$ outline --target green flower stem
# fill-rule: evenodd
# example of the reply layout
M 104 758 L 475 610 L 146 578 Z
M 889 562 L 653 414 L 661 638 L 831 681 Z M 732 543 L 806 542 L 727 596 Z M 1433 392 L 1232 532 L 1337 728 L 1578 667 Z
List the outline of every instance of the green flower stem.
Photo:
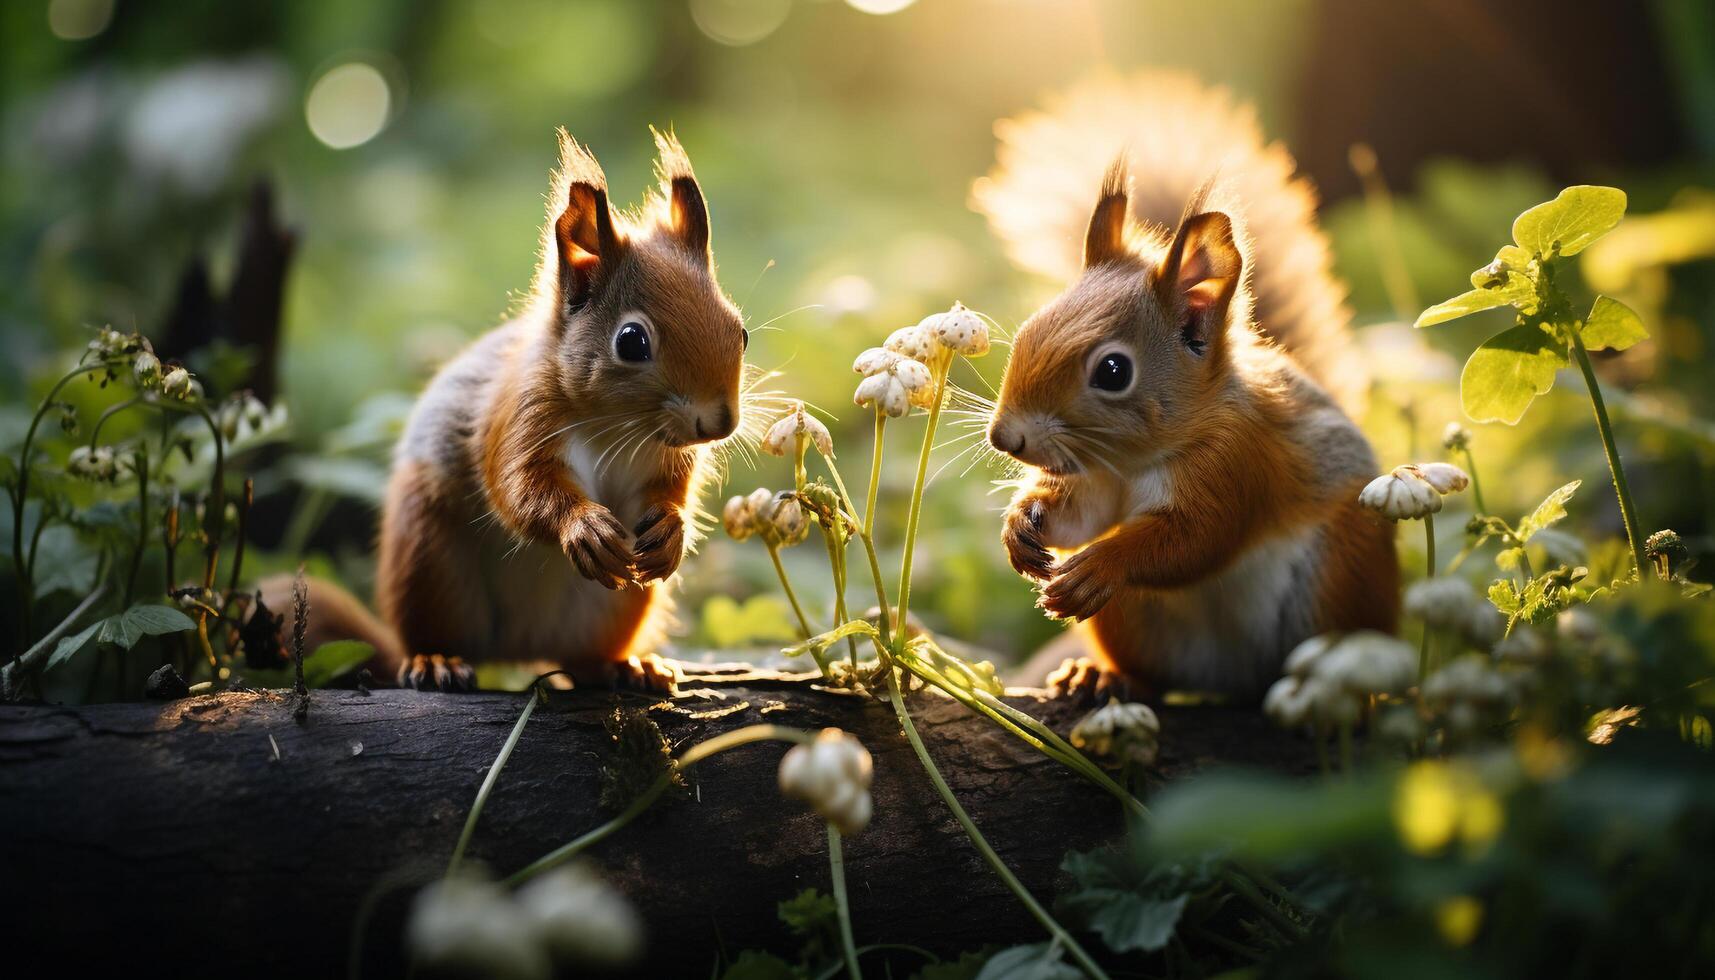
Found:
M 0 701 L 11 701 L 21 689 L 25 676 L 48 658 L 58 639 L 66 633 L 92 608 L 104 597 L 108 586 L 98 578 L 96 588 L 77 605 L 63 620 L 29 648 L 12 661 L 0 668 Z
M 670 784 L 674 770 L 670 769 L 616 817 L 544 856 L 507 878 L 504 884 L 514 887 L 568 860 L 622 828 L 651 805 Z M 730 749 L 762 741 L 788 741 L 800 744 L 809 744 L 815 736 L 798 729 L 772 725 L 752 725 L 725 733 L 692 746 L 675 760 L 677 770 L 684 770 L 707 758 Z
M 858 964 L 858 955 L 855 945 L 845 878 L 841 835 L 839 830 L 830 822 L 827 827 L 832 885 L 837 908 L 847 974 L 853 980 L 861 980 L 861 971 Z
M 1620 506 L 1629 545 L 1633 554 L 1639 577 L 1643 576 L 1646 567 L 1643 550 L 1638 534 L 1638 524 L 1631 495 L 1598 382 L 1579 332 L 1573 330 L 1571 345 L 1588 390 L 1599 432 Z
M 543 699 L 538 680 L 531 685 L 527 702 L 518 719 L 487 773 L 468 814 L 450 859 L 446 874 L 450 876 L 457 871 L 482 811 L 502 770 L 508 761 L 538 703 Z
M 936 367 L 934 377 L 934 394 L 921 451 L 908 514 L 897 607 L 897 615 L 900 626 L 893 645 L 896 652 L 903 651 L 905 640 L 909 632 L 908 623 L 909 600 L 915 543 L 921 514 L 923 492 L 932 448 L 942 406 L 950 363 L 944 356 Z
M 784 590 L 799 622 L 803 637 L 807 640 L 816 635 L 800 605 L 780 557 L 778 546 L 770 542 L 765 542 L 766 546 Z
M 904 703 L 901 693 L 897 670 L 888 670 L 890 700 L 907 738 L 936 789 L 981 855 L 1037 921 L 1049 932 L 1055 942 L 1067 948 L 1084 971 L 1096 980 L 1108 980 L 1107 976 L 1076 940 L 1036 901 L 985 839 L 944 780 L 922 741 Z M 932 415 L 931 432 L 935 424 Z
M 847 608 L 845 599 L 846 581 L 846 561 L 844 543 L 836 538 L 836 532 L 824 529 L 823 538 L 827 549 L 835 592 L 835 622 L 842 623 L 848 621 Z M 855 636 L 847 636 L 849 662 L 855 670 L 858 662 L 857 641 Z M 845 517 L 844 513 L 837 515 L 839 520 L 843 522 Z
M 1467 445 L 1463 452 L 1466 464 L 1466 468 L 1470 477 L 1474 501 L 1478 514 L 1487 515 L 1488 511 L 1484 500 L 1473 453 Z
M 859 537 L 865 549 L 878 602 L 880 631 L 884 644 L 891 645 L 891 618 L 889 604 L 881 574 L 878 557 L 873 538 L 873 526 L 879 480 L 882 449 L 882 439 L 885 417 L 877 408 L 873 458 L 866 509 L 862 519 Z M 825 461 L 832 475 L 843 506 L 847 512 L 855 514 L 854 505 L 833 458 L 828 456 Z
M 1433 514 L 1425 514 L 1423 518 L 1425 533 L 1427 560 L 1427 578 L 1434 578 L 1436 574 L 1436 564 Z M 1430 630 L 1427 622 L 1423 628 L 1420 639 L 1419 675 L 1420 683 L 1428 673 L 1428 653 Z
M 24 508 L 28 492 L 30 454 L 37 428 L 62 388 L 77 377 L 109 368 L 107 361 L 94 364 L 84 364 L 59 378 L 51 388 L 33 417 L 25 435 L 20 452 L 16 487 L 13 494 L 13 555 L 20 597 L 20 625 L 22 634 L 18 649 L 28 642 L 31 632 L 31 616 L 34 597 L 33 582 L 25 554 L 23 538 Z
M 123 596 L 124 605 L 129 608 L 132 600 L 142 557 L 147 547 L 149 527 L 148 518 L 148 453 L 140 447 L 135 456 L 134 466 L 138 479 L 138 497 L 139 507 L 138 524 L 139 538 L 133 551 L 127 575 Z

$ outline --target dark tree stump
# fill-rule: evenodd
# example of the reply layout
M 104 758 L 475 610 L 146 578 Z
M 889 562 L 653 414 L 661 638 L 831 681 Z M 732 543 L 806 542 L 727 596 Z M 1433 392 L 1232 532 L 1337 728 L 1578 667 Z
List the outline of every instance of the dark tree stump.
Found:
M 0 919 L 11 938 L 5 959 L 17 976 L 73 966 L 133 973 L 140 963 L 193 975 L 329 976 L 343 971 L 358 905 L 386 882 L 409 884 L 441 874 L 478 787 L 525 702 L 520 694 L 446 695 L 315 691 L 306 723 L 294 722 L 291 698 L 283 692 L 231 693 L 160 704 L 0 707 Z M 803 678 L 738 667 L 699 669 L 673 702 L 595 691 L 557 693 L 535 713 L 485 810 L 469 853 L 507 873 L 608 818 L 597 806 L 598 770 L 609 750 L 603 720 L 615 704 L 647 706 L 676 748 L 744 725 L 839 726 L 858 736 L 875 756 L 875 819 L 867 831 L 846 841 L 848 879 L 858 942 L 915 943 L 947 954 L 995 942 L 1034 941 L 1041 933 L 968 842 L 918 765 L 887 703 L 815 689 Z M 775 770 L 786 745 L 770 742 L 724 753 L 691 770 L 692 793 L 666 801 L 588 854 L 638 906 L 647 924 L 650 954 L 642 976 L 708 975 L 717 953 L 761 946 L 792 953 L 774 905 L 807 887 L 829 888 L 825 833 L 817 816 L 777 792 Z M 917 693 L 910 705 L 930 750 L 977 823 L 1025 883 L 1045 902 L 1056 893 L 1062 854 L 1115 839 L 1121 828 L 1119 809 L 1106 795 L 945 698 Z M 1160 774 L 1168 780 L 1217 760 L 1286 769 L 1309 768 L 1306 744 L 1273 731 L 1254 710 L 1167 708 Z M 401 923 L 410 888 L 398 886 L 381 900 L 364 944 L 365 976 L 399 975 Z M 1076 706 L 1020 693 L 1009 700 L 1065 731 L 1082 712 Z

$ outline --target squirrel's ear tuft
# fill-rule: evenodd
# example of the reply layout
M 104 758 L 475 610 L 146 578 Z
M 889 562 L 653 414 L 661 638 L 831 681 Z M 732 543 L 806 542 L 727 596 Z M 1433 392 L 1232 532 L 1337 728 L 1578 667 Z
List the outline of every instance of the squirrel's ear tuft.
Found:
M 1126 243 L 1129 210 L 1127 162 L 1123 154 L 1111 164 L 1104 177 L 1099 198 L 1090 219 L 1087 231 L 1084 252 L 1084 266 L 1088 268 L 1107 263 L 1126 260 L 1133 257 Z
M 558 256 L 558 285 L 563 310 L 576 310 L 587 304 L 606 274 L 618 262 L 622 245 L 608 202 L 605 177 L 592 154 L 561 130 L 561 165 L 557 180 L 563 185 L 563 200 L 554 219 L 554 237 Z
M 1231 218 L 1220 212 L 1204 212 L 1190 216 L 1182 221 L 1158 270 L 1156 284 L 1163 307 L 1179 317 L 1182 340 L 1192 352 L 1200 355 L 1220 347 L 1224 341 L 1227 313 L 1239 283 L 1243 261 L 1235 240 Z
M 674 135 L 651 128 L 658 150 L 657 169 L 667 204 L 666 229 L 685 249 L 706 259 L 710 258 L 710 231 L 707 207 L 687 154 Z

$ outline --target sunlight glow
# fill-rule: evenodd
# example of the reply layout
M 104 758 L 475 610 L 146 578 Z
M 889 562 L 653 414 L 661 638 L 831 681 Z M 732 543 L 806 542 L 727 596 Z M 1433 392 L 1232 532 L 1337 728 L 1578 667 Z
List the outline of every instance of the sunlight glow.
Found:
M 50 29 L 55 36 L 64 40 L 82 40 L 95 37 L 110 25 L 114 9 L 114 0 L 51 0 L 48 6 L 47 17 Z
M 387 123 L 391 100 L 387 82 L 375 67 L 361 62 L 350 62 L 331 69 L 314 83 L 306 100 L 305 113 L 308 126 L 319 141 L 334 149 L 347 149 L 366 143 L 380 133 Z
M 703 33 L 719 43 L 731 46 L 745 46 L 762 40 L 778 29 L 785 20 L 790 10 L 790 0 L 690 0 L 690 12 L 693 20 Z
M 862 12 L 877 15 L 884 15 L 898 12 L 912 5 L 916 0 L 845 0 L 850 6 Z

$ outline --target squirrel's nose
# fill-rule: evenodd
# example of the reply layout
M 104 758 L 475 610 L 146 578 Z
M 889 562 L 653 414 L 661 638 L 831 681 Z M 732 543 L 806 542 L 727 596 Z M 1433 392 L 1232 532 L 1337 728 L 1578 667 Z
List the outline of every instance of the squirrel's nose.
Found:
M 991 426 L 989 433 L 989 441 L 996 449 L 1018 458 L 1026 449 L 1026 437 L 1021 428 L 1015 428 L 998 421 Z
M 694 420 L 695 435 L 700 440 L 719 440 L 728 437 L 736 429 L 736 414 L 730 405 L 722 404 L 717 407 L 700 409 L 696 413 Z

